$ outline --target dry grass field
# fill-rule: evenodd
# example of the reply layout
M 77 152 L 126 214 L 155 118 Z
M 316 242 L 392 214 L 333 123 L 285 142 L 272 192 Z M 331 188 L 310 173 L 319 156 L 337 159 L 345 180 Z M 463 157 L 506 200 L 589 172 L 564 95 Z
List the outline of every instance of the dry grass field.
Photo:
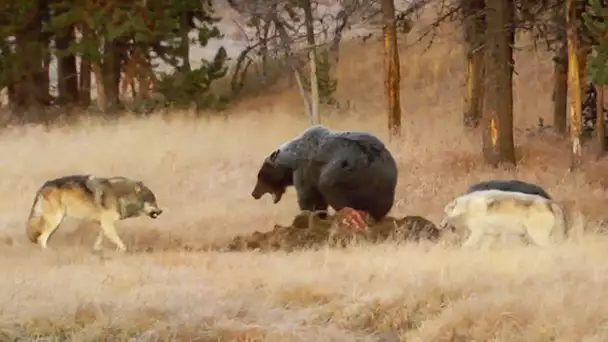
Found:
M 287 224 L 298 212 L 293 189 L 275 206 L 267 196 L 256 202 L 250 195 L 260 163 L 271 150 L 307 126 L 297 91 L 287 90 L 242 101 L 226 115 L 196 119 L 177 114 L 147 119 L 124 118 L 115 123 L 85 122 L 77 126 L 47 129 L 38 127 L 16 128 L 0 132 L 0 193 L 0 341 L 390 341 L 607 341 L 608 337 L 608 238 L 594 233 L 545 249 L 530 246 L 510 245 L 472 251 L 442 245 L 390 244 L 286 253 L 203 251 L 209 245 L 227 242 L 237 234 L 270 229 L 276 223 Z M 516 139 L 519 167 L 507 171 L 485 167 L 480 157 L 480 134 L 463 130 L 461 123 L 464 65 L 459 39 L 445 29 L 438 42 L 424 55 L 421 46 L 401 49 L 404 138 L 387 143 L 380 42 L 344 42 L 340 66 L 338 100 L 351 103 L 347 109 L 324 108 L 324 123 L 335 129 L 365 129 L 383 137 L 398 160 L 400 173 L 394 216 L 420 215 L 438 223 L 444 205 L 473 182 L 491 178 L 517 178 L 539 183 L 556 199 L 574 201 L 590 220 L 601 220 L 606 213 L 607 162 L 588 160 L 584 170 L 568 174 L 568 144 L 548 133 L 532 136 L 524 132 L 542 117 L 551 122 L 551 66 L 548 54 L 536 51 L 518 51 L 515 93 Z M 90 252 L 96 232 L 92 224 L 65 221 L 44 252 L 27 241 L 24 226 L 35 191 L 46 179 L 74 173 L 127 176 L 145 181 L 156 193 L 164 212 L 157 220 L 141 218 L 120 222 L 117 230 L 132 252 L 122 255 L 108 251 L 103 258 Z M 197 251 L 184 251 L 186 245 Z

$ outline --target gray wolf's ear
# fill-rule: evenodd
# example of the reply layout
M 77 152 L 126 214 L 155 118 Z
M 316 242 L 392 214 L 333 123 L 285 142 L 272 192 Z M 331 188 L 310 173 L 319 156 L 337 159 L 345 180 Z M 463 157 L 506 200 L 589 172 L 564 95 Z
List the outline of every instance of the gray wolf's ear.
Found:
M 142 190 L 142 183 L 140 182 L 138 182 L 134 184 L 134 190 L 136 194 L 139 194 Z
M 269 159 L 270 162 L 275 162 L 275 161 L 279 154 L 280 150 L 278 149 L 276 150 L 270 154 Z

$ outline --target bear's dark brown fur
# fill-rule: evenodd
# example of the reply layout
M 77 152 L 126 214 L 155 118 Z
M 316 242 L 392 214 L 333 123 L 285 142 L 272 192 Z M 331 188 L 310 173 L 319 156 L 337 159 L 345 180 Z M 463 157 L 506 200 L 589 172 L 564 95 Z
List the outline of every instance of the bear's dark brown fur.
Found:
M 286 191 L 287 187 L 294 185 L 293 178 L 293 170 L 289 168 L 271 164 L 268 160 L 264 162 L 257 175 L 257 181 L 251 195 L 257 200 L 267 193 L 271 194 L 273 197 L 273 202 L 277 203 L 281 200 L 282 196 Z

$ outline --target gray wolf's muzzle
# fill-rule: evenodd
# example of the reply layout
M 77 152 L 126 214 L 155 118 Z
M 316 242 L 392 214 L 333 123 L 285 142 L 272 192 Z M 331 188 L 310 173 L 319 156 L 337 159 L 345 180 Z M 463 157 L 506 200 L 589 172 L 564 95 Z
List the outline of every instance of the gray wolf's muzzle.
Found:
M 255 191 L 251 193 L 252 197 L 257 200 L 261 198 L 261 194 L 260 194 L 256 191 Z
M 158 207 L 155 203 L 145 202 L 142 211 L 151 218 L 155 219 L 162 214 L 163 211 Z
M 156 209 L 158 210 L 154 210 L 149 213 L 149 217 L 153 219 L 155 219 L 162 214 L 163 211 L 160 209 Z

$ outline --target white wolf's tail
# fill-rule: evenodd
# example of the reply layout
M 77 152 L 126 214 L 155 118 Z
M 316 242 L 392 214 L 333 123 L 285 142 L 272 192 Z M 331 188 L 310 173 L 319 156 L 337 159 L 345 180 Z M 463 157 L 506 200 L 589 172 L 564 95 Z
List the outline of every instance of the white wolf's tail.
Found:
M 568 221 L 569 227 L 568 226 L 569 230 L 568 232 L 572 237 L 575 233 L 579 238 L 585 231 L 587 222 L 584 216 L 581 212 L 577 211 L 574 211 L 570 213 L 569 222 Z
M 556 239 L 561 242 L 565 240 L 567 235 L 568 225 L 566 216 L 564 211 L 562 207 L 558 203 L 552 202 L 551 204 L 551 208 L 553 212 L 555 221 L 554 220 L 554 225 L 553 234 Z

